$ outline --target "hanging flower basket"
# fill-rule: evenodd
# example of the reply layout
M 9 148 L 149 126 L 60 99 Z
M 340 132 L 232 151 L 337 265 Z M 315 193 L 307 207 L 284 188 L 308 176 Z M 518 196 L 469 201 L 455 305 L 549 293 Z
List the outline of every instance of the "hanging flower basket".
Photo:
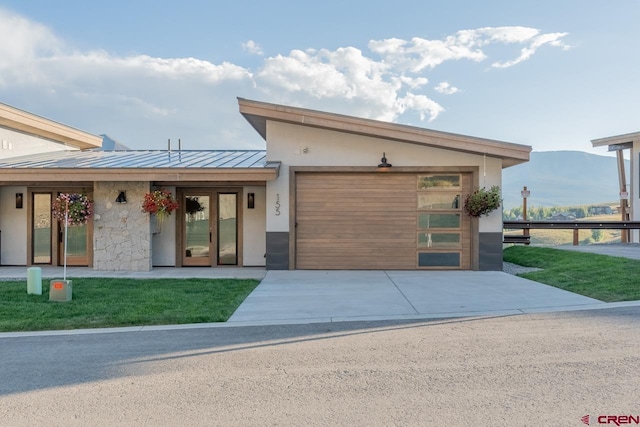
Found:
M 205 210 L 205 208 L 200 202 L 198 197 L 186 197 L 185 201 L 186 203 L 185 209 L 186 213 L 192 217 L 199 212 L 201 212 Z
M 165 218 L 180 207 L 174 198 L 171 192 L 163 189 L 153 191 L 150 193 L 145 194 L 142 206 L 142 211 L 146 213 L 154 214 L 159 225 L 161 225 Z
M 501 204 L 500 193 L 500 186 L 492 186 L 488 191 L 484 188 L 476 190 L 466 196 L 464 204 L 464 211 L 470 216 L 475 217 L 479 217 L 483 215 L 487 215 L 498 208 Z
M 65 221 L 65 215 L 67 215 L 67 225 L 79 225 L 86 224 L 93 214 L 93 203 L 85 194 L 69 193 L 61 193 L 54 200 L 52 206 L 52 213 L 54 218 L 62 223 Z M 66 212 L 68 208 L 68 215 Z

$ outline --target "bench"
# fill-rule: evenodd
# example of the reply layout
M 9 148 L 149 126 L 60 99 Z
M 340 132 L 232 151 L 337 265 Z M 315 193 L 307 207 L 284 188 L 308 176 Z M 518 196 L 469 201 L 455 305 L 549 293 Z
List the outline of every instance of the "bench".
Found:
M 520 235 L 503 235 L 503 243 L 523 244 L 528 245 L 530 244 L 530 236 Z

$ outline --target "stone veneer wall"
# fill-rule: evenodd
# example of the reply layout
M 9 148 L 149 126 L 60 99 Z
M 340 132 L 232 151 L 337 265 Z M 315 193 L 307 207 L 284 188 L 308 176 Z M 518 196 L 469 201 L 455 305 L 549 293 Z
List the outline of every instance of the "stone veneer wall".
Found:
M 144 195 L 150 191 L 150 182 L 95 182 L 93 195 L 95 207 L 94 230 L 94 249 L 93 266 L 94 270 L 109 271 L 150 271 L 152 267 L 152 258 L 151 227 L 148 213 L 142 213 L 141 208 Z M 115 202 L 120 191 L 126 191 L 127 204 L 120 204 Z

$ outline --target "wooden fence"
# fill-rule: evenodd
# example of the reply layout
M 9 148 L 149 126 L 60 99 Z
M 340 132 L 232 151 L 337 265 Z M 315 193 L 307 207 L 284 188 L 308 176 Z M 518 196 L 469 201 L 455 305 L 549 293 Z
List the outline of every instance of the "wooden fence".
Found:
M 640 229 L 640 221 L 503 221 L 503 229 L 508 230 L 523 230 L 523 235 L 503 235 L 503 243 L 511 243 L 530 244 L 530 239 L 529 230 L 534 229 L 573 229 L 573 245 L 577 246 L 579 242 L 578 234 L 580 229 L 611 229 L 626 230 L 627 236 L 626 241 L 629 241 L 629 231 L 635 229 Z

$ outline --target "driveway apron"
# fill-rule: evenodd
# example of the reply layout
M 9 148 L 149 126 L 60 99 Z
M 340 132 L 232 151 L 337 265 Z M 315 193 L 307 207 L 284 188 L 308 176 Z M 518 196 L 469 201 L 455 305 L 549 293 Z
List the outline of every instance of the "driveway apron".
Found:
M 495 314 L 519 314 L 532 311 L 554 311 L 560 309 L 590 308 L 605 304 L 600 301 L 569 292 L 502 272 L 452 271 L 311 271 L 307 270 L 281 271 L 267 271 L 263 281 L 241 305 L 228 321 L 232 323 L 304 323 L 352 320 L 398 319 L 441 317 L 453 317 Z

